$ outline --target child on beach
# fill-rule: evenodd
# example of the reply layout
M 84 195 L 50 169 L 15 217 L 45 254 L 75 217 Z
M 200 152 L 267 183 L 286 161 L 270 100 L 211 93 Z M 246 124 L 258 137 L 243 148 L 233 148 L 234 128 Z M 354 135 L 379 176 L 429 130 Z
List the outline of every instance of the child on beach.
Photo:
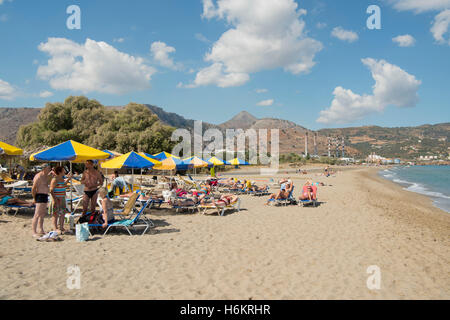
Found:
M 53 169 L 52 172 L 54 176 L 51 181 L 50 186 L 50 193 L 52 198 L 53 208 L 53 224 L 54 230 L 59 230 L 62 235 L 65 231 L 64 226 L 64 219 L 66 211 L 66 192 L 67 182 L 71 179 L 71 174 L 64 180 L 65 171 L 63 167 L 59 166 Z

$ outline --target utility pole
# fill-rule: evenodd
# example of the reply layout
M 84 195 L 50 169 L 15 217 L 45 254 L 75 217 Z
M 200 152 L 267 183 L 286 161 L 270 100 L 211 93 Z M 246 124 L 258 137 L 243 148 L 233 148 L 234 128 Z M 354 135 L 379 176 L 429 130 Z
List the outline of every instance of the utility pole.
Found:
M 305 157 L 307 157 L 308 153 L 308 132 L 306 132 L 305 135 Z
M 314 137 L 313 135 L 314 139 L 314 155 L 317 156 L 318 156 L 317 143 L 316 139 L 317 137 L 317 132 L 314 132 Z

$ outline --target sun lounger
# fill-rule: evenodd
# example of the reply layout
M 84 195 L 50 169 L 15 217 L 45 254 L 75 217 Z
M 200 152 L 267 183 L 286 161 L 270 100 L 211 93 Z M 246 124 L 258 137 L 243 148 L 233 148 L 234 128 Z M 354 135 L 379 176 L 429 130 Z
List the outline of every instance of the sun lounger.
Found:
M 9 210 L 13 210 L 15 211 L 14 216 L 16 216 L 18 212 L 22 209 L 33 209 L 36 207 L 34 206 L 30 207 L 17 205 L 8 205 L 4 204 L 6 205 L 0 205 L 0 208 L 4 209 L 2 211 L 7 215 Z
M 238 198 L 236 201 L 225 206 L 219 205 L 208 204 L 204 205 L 199 205 L 198 208 L 199 212 L 206 214 L 207 210 L 212 210 L 216 211 L 219 216 L 223 216 L 226 210 L 234 210 L 239 212 L 240 210 L 241 200 Z
M 273 202 L 277 205 L 285 205 L 285 206 L 289 204 L 297 204 L 297 202 L 293 196 L 293 192 L 295 188 L 296 187 L 293 187 L 287 198 L 281 199 L 271 199 L 268 201 Z
M 134 229 L 137 227 L 146 227 L 141 235 L 145 234 L 149 228 L 154 226 L 153 222 L 148 219 L 143 217 L 143 212 L 147 209 L 149 202 L 146 202 L 142 207 L 137 213 L 134 218 L 120 220 L 108 225 L 107 229 L 103 235 L 106 235 L 111 228 L 125 228 L 130 235 L 132 235 L 130 229 Z M 102 225 L 98 224 L 90 224 L 89 227 L 102 227 Z
M 310 201 L 309 199 L 303 200 L 299 200 L 299 205 L 306 206 L 313 205 L 311 206 L 316 207 L 317 205 L 317 186 L 312 186 L 312 198 Z M 303 189 L 303 193 L 305 193 L 307 192 L 306 188 L 308 187 L 304 185 Z
M 249 190 L 247 193 L 254 196 L 261 196 L 270 195 L 269 189 L 270 189 L 268 185 L 267 187 L 262 190 L 254 191 Z

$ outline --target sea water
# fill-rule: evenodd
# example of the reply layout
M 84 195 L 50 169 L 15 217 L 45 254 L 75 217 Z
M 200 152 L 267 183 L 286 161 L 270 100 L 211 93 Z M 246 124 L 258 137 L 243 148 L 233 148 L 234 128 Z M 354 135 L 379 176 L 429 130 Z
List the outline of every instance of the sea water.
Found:
M 399 166 L 380 171 L 380 175 L 401 185 L 407 190 L 425 195 L 431 198 L 435 206 L 445 211 L 450 213 L 450 166 L 439 166 L 429 165 L 427 166 Z

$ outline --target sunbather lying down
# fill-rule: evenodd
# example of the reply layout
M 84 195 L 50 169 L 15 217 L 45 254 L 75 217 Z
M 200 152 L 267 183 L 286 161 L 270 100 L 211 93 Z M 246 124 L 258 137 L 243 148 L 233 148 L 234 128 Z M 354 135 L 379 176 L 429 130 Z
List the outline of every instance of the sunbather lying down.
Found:
M 34 205 L 35 204 L 16 198 L 11 196 L 11 191 L 7 190 L 4 186 L 3 182 L 0 182 L 0 205 L 14 205 L 26 207 L 33 207 Z
M 170 198 L 169 203 L 169 205 L 181 207 L 195 206 L 196 205 L 199 203 L 199 199 L 197 196 L 191 195 L 190 196 L 183 198 Z
M 238 196 L 230 194 L 224 194 L 217 200 L 213 198 L 209 199 L 204 199 L 200 201 L 201 205 L 207 205 L 212 204 L 213 206 L 224 207 L 222 206 L 227 206 L 237 201 L 238 200 Z
M 268 185 L 259 186 L 255 184 L 256 183 L 252 181 L 249 188 L 250 191 L 254 191 L 258 192 L 259 191 L 263 191 L 268 190 Z

